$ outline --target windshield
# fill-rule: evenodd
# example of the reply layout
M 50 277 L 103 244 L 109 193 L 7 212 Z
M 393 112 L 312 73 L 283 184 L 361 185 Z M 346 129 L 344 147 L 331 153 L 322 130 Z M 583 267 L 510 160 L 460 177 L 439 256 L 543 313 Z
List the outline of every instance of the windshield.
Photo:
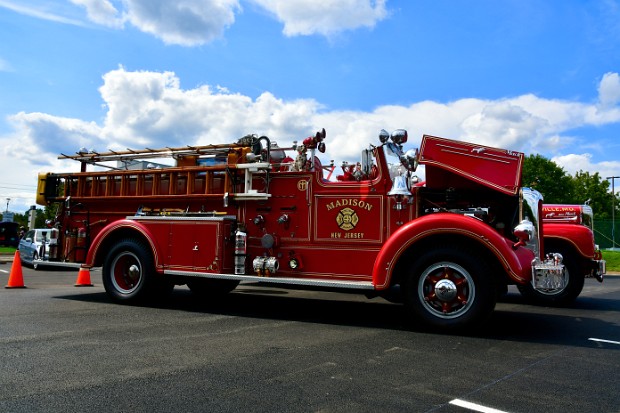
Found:
M 588 205 L 584 205 L 582 208 L 582 218 L 583 224 L 592 230 L 593 230 L 593 212 L 592 208 Z
M 42 241 L 49 242 L 50 240 L 51 232 L 55 230 L 52 229 L 48 229 L 44 230 L 37 230 L 36 232 L 34 241 L 40 243 L 44 242 Z

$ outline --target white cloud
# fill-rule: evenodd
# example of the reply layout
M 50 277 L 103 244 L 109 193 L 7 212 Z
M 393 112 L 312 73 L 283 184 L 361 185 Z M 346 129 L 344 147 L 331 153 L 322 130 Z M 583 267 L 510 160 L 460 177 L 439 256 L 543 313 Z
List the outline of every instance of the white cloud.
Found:
M 238 0 L 179 0 L 175 1 L 161 0 L 123 0 L 126 8 L 126 17 L 128 21 L 142 31 L 162 39 L 166 44 L 176 44 L 186 46 L 195 46 L 210 42 L 222 36 L 225 29 L 235 22 L 235 14 L 240 8 Z
M 49 165 L 60 153 L 71 154 L 83 147 L 98 150 L 153 147 L 180 146 L 191 144 L 226 143 L 232 142 L 249 133 L 254 133 L 284 139 L 289 143 L 294 139 L 301 138 L 315 127 L 312 123 L 321 106 L 312 99 L 284 101 L 265 91 L 255 99 L 238 94 L 232 94 L 221 88 L 211 89 L 208 85 L 189 90 L 181 90 L 179 80 L 172 72 L 128 72 L 121 68 L 103 75 L 104 83 L 99 90 L 107 108 L 107 113 L 102 124 L 38 113 L 19 113 L 8 117 L 19 139 L 8 139 L 4 149 L 7 157 L 38 165 Z
M 231 94 L 221 87 L 213 91 L 208 85 L 189 90 L 181 90 L 179 80 L 172 72 L 128 72 L 121 68 L 106 74 L 100 92 L 108 109 L 102 132 L 120 146 L 126 145 L 161 146 L 229 142 L 249 133 L 268 134 L 274 136 L 288 136 L 292 133 L 299 133 L 311 126 L 311 119 L 320 106 L 311 99 L 285 102 L 266 91 L 255 100 L 239 94 Z
M 73 3 L 86 8 L 88 18 L 95 23 L 115 28 L 121 28 L 123 25 L 123 18 L 121 17 L 119 12 L 109 0 L 69 0 Z
M 293 140 L 300 141 L 324 127 L 327 131 L 327 152 L 320 156 L 324 162 L 358 161 L 362 149 L 378 141 L 377 136 L 381 128 L 391 129 L 406 128 L 410 137 L 406 148 L 418 146 L 423 133 L 548 156 L 571 174 L 581 170 L 608 176 L 620 168 L 620 162 L 594 162 L 592 156 L 582 153 L 594 148 L 569 131 L 584 126 L 620 122 L 617 107 L 600 108 L 595 104 L 543 99 L 529 94 L 501 100 L 462 99 L 446 103 L 423 101 L 408 106 L 384 105 L 369 112 L 355 111 L 328 111 L 313 99 L 283 100 L 266 91 L 255 98 L 230 92 L 224 87 L 201 86 L 193 89 L 181 89 L 179 78 L 173 72 L 129 72 L 122 68 L 106 73 L 99 90 L 107 111 L 101 124 L 40 113 L 18 113 L 9 118 L 15 129 L 14 136 L 0 143 L 4 151 L 0 156 L 0 174 L 10 174 L 16 170 L 56 170 L 67 167 L 56 159 L 60 153 L 71 154 L 83 147 L 97 150 L 176 146 L 216 143 L 230 143 L 247 134 L 253 133 L 267 136 L 284 146 L 290 145 Z
M 241 10 L 238 0 L 177 0 L 173 1 L 163 0 L 69 0 L 72 4 L 85 8 L 88 20 L 96 24 L 119 29 L 129 24 L 164 41 L 165 43 L 186 46 L 195 46 L 208 43 L 222 36 L 225 30 L 235 22 L 235 13 Z M 40 19 L 78 26 L 88 26 L 85 22 L 75 17 L 75 7 L 69 9 L 56 2 L 49 5 L 31 0 L 17 2 L 13 0 L 0 0 L 0 8 L 5 8 L 18 13 Z
M 15 127 L 15 135 L 20 138 L 8 141 L 4 146 L 5 153 L 13 160 L 24 161 L 34 165 L 48 165 L 61 153 L 69 150 L 76 151 L 81 147 L 91 148 L 95 145 L 105 144 L 101 137 L 101 128 L 93 122 L 87 122 L 77 119 L 59 117 L 43 113 L 27 113 L 21 112 L 9 117 L 8 121 Z
M 278 20 L 284 23 L 283 31 L 286 36 L 307 35 L 318 34 L 328 36 L 337 33 L 362 27 L 372 28 L 380 21 L 386 18 L 388 13 L 385 7 L 385 0 L 323 0 L 319 1 L 313 0 L 251 0 L 276 16 Z
M 52 3 L 51 6 L 37 2 L 20 0 L 21 1 L 5 0 L 0 0 L 0 7 L 7 9 L 20 14 L 36 18 L 63 24 L 67 24 L 77 26 L 86 26 L 83 22 L 75 18 L 64 15 L 62 11 L 57 10 L 57 5 Z
M 95 124 L 76 119 L 63 118 L 42 113 L 19 113 L 9 117 L 8 121 L 14 126 L 15 131 L 13 135 L 0 138 L 0 172 L 3 187 L 1 192 L 11 199 L 11 211 L 22 213 L 35 203 L 37 176 L 38 172 L 59 172 L 75 170 L 75 164 L 70 165 L 57 159 L 61 153 L 72 153 L 82 146 L 90 147 L 95 144 L 106 145 L 99 137 L 100 128 Z M 23 189 L 31 186 L 29 192 Z
M 599 85 L 598 89 L 600 102 L 603 107 L 607 107 L 615 105 L 620 102 L 620 76 L 616 73 L 606 73 L 603 77 Z
M 233 25 L 237 13 L 241 12 L 240 0 L 81 0 L 68 0 L 74 5 L 85 9 L 88 20 L 96 24 L 122 30 L 128 23 L 143 32 L 151 34 L 166 43 L 191 47 L 206 44 L 222 37 L 226 29 Z M 255 4 L 267 11 L 285 25 L 283 31 L 286 36 L 308 35 L 317 34 L 327 36 L 362 27 L 371 28 L 389 15 L 383 0 L 245 0 Z M 57 3 L 52 3 L 55 9 L 49 10 L 50 6 L 31 0 L 19 2 L 12 0 L 0 0 L 0 7 L 33 17 L 65 24 L 86 26 L 85 22 L 75 17 L 75 10 L 64 7 Z
M 596 163 L 592 161 L 592 155 L 588 153 L 581 154 L 568 154 L 551 158 L 551 160 L 564 169 L 568 174 L 573 175 L 580 171 L 594 173 L 598 172 L 602 179 L 608 176 L 614 176 L 620 168 L 620 161 L 605 161 Z
M 533 139 L 538 138 L 538 133 L 548 126 L 548 121 L 538 116 L 514 100 L 504 100 L 497 102 L 488 102 L 481 111 L 477 111 L 461 123 L 465 140 L 476 140 L 486 145 L 523 150 L 526 143 Z
M 495 101 L 476 99 L 462 99 L 447 103 L 425 101 L 406 106 L 387 105 L 378 107 L 371 112 L 349 111 L 324 111 L 319 103 L 311 99 L 284 101 L 266 91 L 254 100 L 250 97 L 228 92 L 225 88 L 205 86 L 187 90 L 182 89 L 178 78 L 173 72 L 130 72 L 120 68 L 104 75 L 100 90 L 107 112 L 102 125 L 37 113 L 20 113 L 10 118 L 21 135 L 33 142 L 47 142 L 42 149 L 51 152 L 60 152 L 59 144 L 64 141 L 63 150 L 105 145 L 110 148 L 133 146 L 162 146 L 228 142 L 249 133 L 264 134 L 279 139 L 301 139 L 315 129 L 326 127 L 333 147 L 328 154 L 335 157 L 354 156 L 369 142 L 374 141 L 380 128 L 405 128 L 409 130 L 412 143 L 424 133 L 528 152 L 539 152 L 559 155 L 561 151 L 578 143 L 579 137 L 567 135 L 567 131 L 585 125 L 595 125 L 620 121 L 620 117 L 602 115 L 595 106 L 569 101 L 548 100 L 529 95 Z M 618 108 L 608 108 L 607 113 L 614 113 Z

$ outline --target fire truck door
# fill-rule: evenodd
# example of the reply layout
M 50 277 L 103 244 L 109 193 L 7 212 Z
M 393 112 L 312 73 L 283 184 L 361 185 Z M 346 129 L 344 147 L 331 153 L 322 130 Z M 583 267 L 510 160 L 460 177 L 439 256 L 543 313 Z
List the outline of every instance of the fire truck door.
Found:
M 216 272 L 221 272 L 224 268 L 233 265 L 229 262 L 232 256 L 225 246 L 225 226 L 230 232 L 230 225 L 225 225 L 224 221 L 197 219 L 172 223 L 170 231 L 167 260 L 169 268 L 181 270 Z
M 312 269 L 318 273 L 331 273 L 340 274 L 356 278 L 368 278 L 376 256 L 385 237 L 385 200 L 381 195 L 362 194 L 349 186 L 343 186 L 339 194 L 319 194 L 315 193 L 312 226 L 313 232 L 312 237 L 314 243 L 322 247 L 330 254 L 331 260 L 315 260 L 317 267 Z
M 358 194 L 332 195 L 315 194 L 314 226 L 314 240 L 323 242 L 367 244 L 383 242 L 384 210 L 383 196 L 375 195 L 362 195 Z

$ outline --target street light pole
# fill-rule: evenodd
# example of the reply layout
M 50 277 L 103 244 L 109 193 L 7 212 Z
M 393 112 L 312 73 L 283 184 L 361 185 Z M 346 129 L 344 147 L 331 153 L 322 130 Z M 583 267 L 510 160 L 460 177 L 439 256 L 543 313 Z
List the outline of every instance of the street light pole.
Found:
M 620 176 L 613 176 L 605 178 L 607 179 L 611 179 L 612 185 L 612 249 L 615 249 L 615 186 L 614 184 L 616 179 L 620 178 Z

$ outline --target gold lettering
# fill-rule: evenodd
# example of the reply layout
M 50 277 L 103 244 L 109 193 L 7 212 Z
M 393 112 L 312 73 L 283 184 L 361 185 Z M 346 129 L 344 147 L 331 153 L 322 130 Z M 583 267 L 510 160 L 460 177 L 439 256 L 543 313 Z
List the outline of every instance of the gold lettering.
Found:
M 343 198 L 338 200 L 330 202 L 326 204 L 326 209 L 329 211 L 337 207 L 350 206 L 358 207 L 362 209 L 368 211 L 372 211 L 373 205 L 363 200 L 355 198 Z

